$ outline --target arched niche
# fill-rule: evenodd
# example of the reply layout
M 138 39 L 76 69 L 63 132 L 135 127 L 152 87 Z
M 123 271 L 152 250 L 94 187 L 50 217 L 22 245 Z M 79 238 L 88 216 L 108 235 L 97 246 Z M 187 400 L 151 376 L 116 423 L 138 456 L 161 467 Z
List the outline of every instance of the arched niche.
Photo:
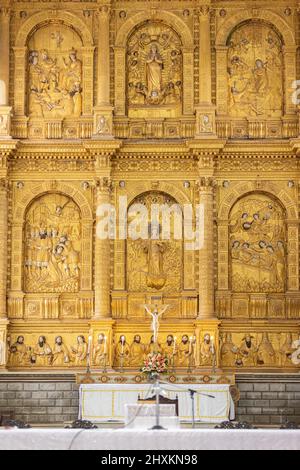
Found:
M 126 51 L 127 63 L 127 77 L 126 81 L 127 95 L 127 108 L 129 117 L 140 117 L 142 110 L 144 115 L 151 117 L 155 114 L 161 116 L 165 113 L 167 117 L 182 116 L 183 89 L 183 68 L 182 41 L 179 35 L 174 29 L 163 22 L 159 21 L 147 21 L 134 29 L 128 39 Z
M 157 191 L 153 191 L 139 195 L 128 207 L 128 227 L 129 233 L 126 250 L 126 258 L 127 288 L 128 292 L 159 294 L 176 294 L 182 290 L 183 255 L 183 213 L 182 209 L 175 199 L 165 193 Z M 168 223 L 163 216 L 163 209 L 167 209 L 166 216 L 170 214 Z M 153 211 L 157 210 L 157 215 L 153 221 Z M 181 230 L 181 240 L 178 235 Z
M 25 190 L 21 198 L 16 204 L 13 210 L 12 227 L 12 267 L 11 284 L 10 286 L 11 292 L 19 293 L 23 293 L 23 268 L 25 257 L 23 246 L 23 242 L 25 234 L 26 220 L 27 211 L 42 197 L 56 195 L 71 201 L 79 208 L 81 224 L 81 242 L 84 247 L 81 251 L 80 266 L 80 292 L 90 292 L 92 289 L 92 251 L 93 229 L 93 214 L 90 206 L 84 195 L 71 185 L 63 183 L 53 183 L 52 181 L 37 184 Z
M 227 41 L 227 66 L 228 100 L 228 114 L 235 118 L 282 118 L 284 107 L 284 46 L 283 39 L 273 26 L 259 20 L 253 20 L 242 23 L 232 31 Z
M 26 210 L 23 235 L 23 289 L 25 293 L 57 294 L 66 293 L 78 293 L 81 287 L 82 239 L 82 222 L 80 209 L 73 199 L 66 195 L 54 192 L 44 194 L 33 200 Z
M 92 36 L 86 25 L 76 16 L 68 12 L 50 10 L 34 14 L 23 24 L 17 35 L 14 48 L 15 58 L 15 86 L 14 109 L 16 117 L 24 117 L 28 114 L 28 101 L 33 79 L 29 80 L 30 68 L 36 65 L 35 78 L 45 76 L 44 82 L 49 81 L 49 72 L 51 78 L 55 76 L 54 65 L 51 71 L 50 61 L 57 61 L 57 69 L 64 67 L 63 56 L 69 64 L 69 82 L 70 87 L 65 86 L 60 89 L 54 81 L 52 93 L 57 93 L 56 100 L 49 101 L 46 93 L 38 98 L 41 102 L 46 101 L 45 110 L 48 104 L 49 110 L 60 109 L 60 114 L 75 116 L 75 112 L 77 112 L 77 119 L 81 115 L 91 115 L 93 107 L 93 75 L 94 49 Z M 36 37 L 40 39 L 35 42 L 46 44 L 41 49 L 46 50 L 47 56 L 39 64 L 41 58 L 39 53 L 37 62 L 36 55 L 29 52 L 38 52 L 34 46 Z M 75 77 L 75 68 L 70 56 L 71 50 L 73 54 L 76 49 L 77 70 L 81 67 L 78 61 L 82 62 L 82 69 L 76 76 L 81 75 L 82 82 Z M 71 100 L 76 94 L 81 95 L 77 101 L 77 111 L 75 111 Z M 82 99 L 81 112 L 78 111 L 78 100 Z M 69 111 L 62 113 L 61 109 L 63 106 L 68 107 Z M 58 93 L 66 90 L 65 98 Z M 42 65 L 40 74 L 37 66 Z M 70 97 L 67 105 L 68 92 Z M 73 72 L 73 83 L 71 76 Z M 81 93 L 78 92 L 81 87 Z
M 299 287 L 299 280 L 298 275 L 299 271 L 298 262 L 299 257 L 298 250 L 299 245 L 298 238 L 299 234 L 297 205 L 288 192 L 278 184 L 274 183 L 264 183 L 258 191 L 255 182 L 243 182 L 233 186 L 224 199 L 220 203 L 218 214 L 218 291 L 223 292 L 231 290 L 230 276 L 231 274 L 229 269 L 231 257 L 231 252 L 232 244 L 230 244 L 232 234 L 231 229 L 232 224 L 231 220 L 233 208 L 237 207 L 237 204 L 245 198 L 251 198 L 255 199 L 255 194 L 262 195 L 267 200 L 274 201 L 277 206 L 280 207 L 285 218 L 284 222 L 285 232 L 285 253 L 287 270 L 285 274 L 285 291 L 296 292 Z
M 284 99 L 283 112 L 284 115 L 295 114 L 295 105 L 293 104 L 292 95 L 294 91 L 292 84 L 296 78 L 296 43 L 294 33 L 292 29 L 281 16 L 268 10 L 260 9 L 254 12 L 250 8 L 236 13 L 220 24 L 216 37 L 217 89 L 217 113 L 220 115 L 229 115 L 229 93 L 228 80 L 224 80 L 227 77 L 229 40 L 232 34 L 246 24 L 257 23 L 261 23 L 266 25 L 274 31 L 282 41 L 283 73 L 283 101 Z
M 126 21 L 117 34 L 115 50 L 115 111 L 116 115 L 123 116 L 127 114 L 126 98 L 127 84 L 128 63 L 127 58 L 127 46 L 131 36 L 140 28 L 142 28 L 146 25 L 150 28 L 155 27 L 156 24 L 163 24 L 166 28 L 170 28 L 180 39 L 182 46 L 182 79 L 184 84 L 183 88 L 182 103 L 182 112 L 185 116 L 193 114 L 194 108 L 194 77 L 193 62 L 194 50 L 193 37 L 191 32 L 187 25 L 176 15 L 172 13 L 163 11 L 158 11 L 150 21 L 147 12 L 140 13 L 135 15 Z
M 286 256 L 287 252 L 286 219 L 285 210 L 277 199 L 265 193 L 256 192 L 242 196 L 235 204 L 230 211 L 229 220 L 229 252 L 230 290 L 235 293 L 282 293 L 286 291 Z

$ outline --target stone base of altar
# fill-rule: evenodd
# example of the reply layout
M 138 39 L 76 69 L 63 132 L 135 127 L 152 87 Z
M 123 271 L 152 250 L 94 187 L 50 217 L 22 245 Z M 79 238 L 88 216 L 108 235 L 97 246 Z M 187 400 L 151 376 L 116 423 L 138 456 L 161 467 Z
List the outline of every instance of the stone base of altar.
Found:
M 23 420 L 33 425 L 60 425 L 77 419 L 79 407 L 79 385 L 86 373 L 50 373 L 28 372 L 20 373 L 0 371 L 0 416 L 11 416 L 16 419 Z M 259 427 L 260 425 L 279 426 L 287 421 L 293 421 L 300 424 L 300 409 L 299 405 L 300 391 L 300 374 L 289 374 L 271 373 L 249 374 L 224 374 L 236 387 L 240 395 L 239 400 L 236 404 L 236 419 L 254 424 Z M 199 383 L 204 383 L 205 374 L 200 373 L 196 374 L 180 374 L 180 381 L 188 377 L 192 389 L 195 377 Z M 138 374 L 128 373 L 123 375 L 113 372 L 104 375 L 116 379 L 126 378 L 130 384 Z M 99 379 L 103 374 L 94 372 L 90 375 L 93 380 Z M 212 380 L 219 380 L 221 376 L 208 374 Z

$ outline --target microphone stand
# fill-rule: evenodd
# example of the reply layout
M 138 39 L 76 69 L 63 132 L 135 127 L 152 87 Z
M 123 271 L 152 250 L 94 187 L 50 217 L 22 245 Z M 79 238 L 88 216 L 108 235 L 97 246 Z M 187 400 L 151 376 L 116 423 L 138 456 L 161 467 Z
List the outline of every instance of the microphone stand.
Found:
M 156 424 L 149 430 L 166 430 L 165 428 L 160 425 L 160 399 L 159 401 L 160 396 L 160 392 L 162 389 L 160 385 L 159 378 L 157 375 L 154 390 L 155 390 L 156 398 Z
M 195 429 L 195 394 L 207 397 L 208 398 L 215 399 L 215 396 L 201 392 L 199 392 L 196 390 L 192 389 L 188 389 L 188 390 L 183 387 L 176 385 L 177 386 L 172 388 L 177 388 L 177 390 L 188 392 L 189 392 L 192 403 L 192 428 Z M 169 383 L 165 382 L 161 382 L 167 385 L 169 385 Z M 165 388 L 165 390 L 169 390 L 167 389 Z

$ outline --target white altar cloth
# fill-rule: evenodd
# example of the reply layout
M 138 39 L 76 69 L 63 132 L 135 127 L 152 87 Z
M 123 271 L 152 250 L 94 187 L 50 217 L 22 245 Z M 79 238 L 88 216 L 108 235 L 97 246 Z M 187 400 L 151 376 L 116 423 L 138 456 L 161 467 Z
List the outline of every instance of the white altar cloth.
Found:
M 144 399 L 153 395 L 150 384 L 86 384 L 80 386 L 80 403 L 79 418 L 96 422 L 101 422 L 110 420 L 125 421 L 125 404 L 137 404 L 138 396 Z M 233 420 L 235 416 L 234 404 L 230 392 L 230 385 L 224 385 L 215 384 L 207 385 L 203 384 L 187 385 L 181 385 L 164 384 L 167 397 L 173 399 L 178 395 L 179 403 L 179 416 L 181 420 L 192 420 L 192 407 L 190 395 L 187 389 L 191 388 L 198 392 L 195 396 L 195 419 L 204 423 L 219 423 L 229 419 Z M 198 394 L 200 393 L 214 395 L 214 399 Z
M 82 430 L 40 429 L 30 429 L 28 430 L 0 430 L 0 450 L 94 450 L 99 451 L 110 450 L 159 450 L 163 451 L 174 450 L 290 450 L 300 450 L 300 431 L 286 430 L 215 430 L 211 429 L 193 430 L 184 429 L 172 431 L 111 430 L 105 429 L 92 431 Z

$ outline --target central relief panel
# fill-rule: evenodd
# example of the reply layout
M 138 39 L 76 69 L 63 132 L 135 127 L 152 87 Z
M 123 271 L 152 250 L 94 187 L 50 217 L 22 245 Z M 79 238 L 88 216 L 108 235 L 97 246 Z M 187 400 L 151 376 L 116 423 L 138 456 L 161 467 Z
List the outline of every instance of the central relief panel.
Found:
M 174 230 L 175 222 L 170 224 L 171 229 L 169 239 L 165 238 L 164 228 L 162 216 L 159 219 L 154 225 L 150 219 L 144 220 L 144 222 L 148 228 L 148 239 L 128 240 L 127 247 L 127 283 L 129 292 L 157 293 L 174 294 L 180 292 L 182 285 L 182 259 L 183 253 L 182 240 L 176 240 L 174 237 Z M 160 207 L 174 208 L 178 215 L 181 216 L 180 209 L 175 200 L 167 195 L 153 192 L 141 196 L 136 199 L 131 207 L 136 204 L 144 206 L 147 210 L 149 218 L 154 204 Z M 128 222 L 132 222 L 132 213 L 129 213 Z
M 82 62 L 79 57 L 82 44 L 81 40 L 75 31 L 70 28 L 63 25 L 49 25 L 36 31 L 29 41 L 29 80 L 28 103 L 30 117 L 55 118 L 76 117 L 80 117 L 82 112 Z
M 33 203 L 27 212 L 25 226 L 25 245 L 24 274 L 25 292 L 30 293 L 74 293 L 79 291 L 80 287 L 81 230 L 81 218 L 79 209 L 72 199 L 66 196 L 58 194 L 49 194 L 41 197 Z
M 129 40 L 127 46 L 127 100 L 129 108 L 129 114 L 137 116 L 139 108 L 143 107 L 152 108 L 159 107 L 170 113 L 172 109 L 174 115 L 181 114 L 183 76 L 182 65 L 182 45 L 181 40 L 177 33 L 171 28 L 163 23 L 153 22 L 147 22 L 134 31 Z

